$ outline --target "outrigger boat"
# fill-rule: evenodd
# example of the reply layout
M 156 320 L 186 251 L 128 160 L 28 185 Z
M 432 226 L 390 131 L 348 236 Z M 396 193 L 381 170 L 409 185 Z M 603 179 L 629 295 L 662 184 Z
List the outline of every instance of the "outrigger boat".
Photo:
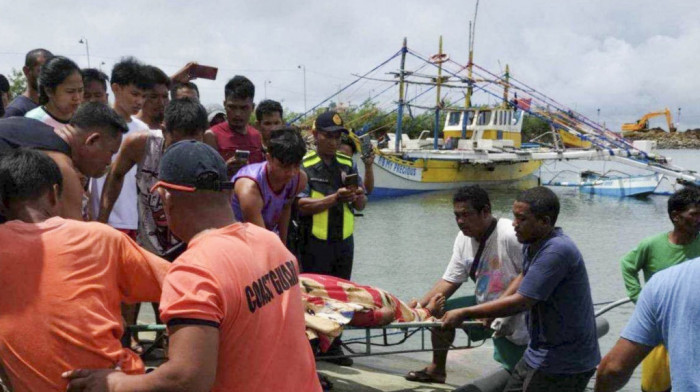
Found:
M 640 197 L 649 195 L 655 192 L 664 177 L 660 174 L 656 173 L 644 175 L 628 175 L 623 173 L 615 175 L 611 175 L 608 173 L 602 174 L 591 171 L 583 171 L 580 176 L 580 181 L 575 182 L 557 181 L 550 181 L 545 185 L 578 187 L 580 192 L 599 195 L 617 197 Z
M 508 65 L 503 74 L 495 74 L 473 63 L 473 25 L 470 31 L 469 62 L 464 66 L 452 60 L 443 52 L 441 37 L 438 53 L 428 58 L 407 47 L 405 38 L 401 49 L 382 63 L 295 119 L 291 123 L 313 112 L 359 81 L 389 82 L 398 86 L 398 106 L 390 114 L 396 112 L 395 134 L 389 135 L 389 143 L 380 147 L 373 140 L 375 185 L 372 198 L 399 196 L 428 191 L 453 189 L 470 184 L 485 185 L 515 183 L 535 173 L 545 161 L 578 160 L 612 161 L 664 176 L 672 181 L 700 184 L 698 173 L 672 165 L 671 160 L 656 153 L 653 142 L 645 141 L 630 142 L 614 132 L 510 76 Z M 417 139 L 411 139 L 404 132 L 405 109 L 411 117 L 411 108 L 415 108 L 434 111 L 434 123 L 431 139 L 429 130 L 424 130 Z M 523 143 L 522 135 L 523 120 L 526 114 L 544 119 L 551 127 L 551 143 Z M 396 58 L 400 58 L 399 72 L 390 72 L 395 79 L 382 79 L 370 75 Z M 464 92 L 464 105 L 459 108 L 445 103 L 440 89 Z M 414 104 L 415 99 L 432 89 L 437 93 L 435 106 L 427 107 Z M 358 137 L 368 137 L 379 128 L 375 119 L 354 130 Z M 498 102 L 490 105 L 472 105 L 472 96 L 475 90 Z M 406 94 L 409 84 L 428 89 L 408 100 Z M 409 56 L 420 61 L 416 68 L 408 70 L 406 64 Z M 420 73 L 425 66 L 437 69 L 436 75 Z M 445 118 L 441 138 L 438 132 L 441 116 Z M 601 190 L 608 188 L 592 186 L 584 189 Z M 363 162 L 358 162 L 359 170 L 363 171 Z

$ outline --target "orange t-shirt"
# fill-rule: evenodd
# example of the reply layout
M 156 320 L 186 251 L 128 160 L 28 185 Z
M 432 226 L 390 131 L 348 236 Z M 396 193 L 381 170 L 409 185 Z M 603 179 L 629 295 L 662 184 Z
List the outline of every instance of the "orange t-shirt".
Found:
M 239 391 L 312 392 L 321 391 L 316 371 L 314 357 L 305 333 L 304 312 L 298 278 L 298 264 L 276 234 L 251 224 L 236 223 L 229 226 L 201 234 L 189 243 L 187 251 L 176 260 L 165 278 L 160 306 L 161 319 L 168 324 L 206 323 L 218 328 L 220 335 L 216 380 L 212 391 Z
M 125 235 L 106 225 L 94 222 L 82 222 L 55 217 L 36 224 L 13 221 L 0 225 L 0 337 L 0 359 L 15 392 L 30 391 L 65 391 L 67 384 L 61 377 L 62 372 L 78 368 L 114 368 L 118 366 L 127 373 L 142 373 L 145 368 L 139 357 L 130 350 L 122 348 L 120 341 L 123 331 L 120 302 L 159 301 L 162 282 L 170 264 L 142 249 Z

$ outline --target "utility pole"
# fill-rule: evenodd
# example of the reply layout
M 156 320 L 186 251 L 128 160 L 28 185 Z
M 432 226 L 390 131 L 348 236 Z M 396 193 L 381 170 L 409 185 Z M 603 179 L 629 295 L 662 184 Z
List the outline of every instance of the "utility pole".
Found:
M 305 65 L 301 64 L 303 65 L 298 65 L 298 69 L 302 69 L 303 71 L 303 82 L 304 102 L 304 118 L 306 118 L 307 110 L 308 112 L 307 105 L 307 98 L 306 77 L 306 69 Z
M 79 41 L 80 44 L 84 44 L 86 48 L 87 59 L 88 67 L 88 68 L 92 67 L 90 65 L 90 60 L 89 47 L 87 38 L 83 37 L 81 37 L 81 39 Z

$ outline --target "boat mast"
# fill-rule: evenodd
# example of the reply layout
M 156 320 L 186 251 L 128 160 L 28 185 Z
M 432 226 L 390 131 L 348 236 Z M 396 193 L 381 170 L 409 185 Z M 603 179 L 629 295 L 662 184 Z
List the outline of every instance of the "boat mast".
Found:
M 473 81 L 472 77 L 474 44 L 475 26 L 479 1 L 477 0 L 475 8 L 474 20 L 469 22 L 469 38 L 468 43 L 469 55 L 467 67 L 468 83 L 467 93 L 465 97 L 465 111 L 462 117 L 462 133 L 461 138 L 466 139 L 468 115 L 468 111 L 471 106 L 471 99 L 473 92 Z
M 439 51 L 437 57 L 438 72 L 436 82 L 437 91 L 436 98 L 435 114 L 434 129 L 434 139 L 433 148 L 438 150 L 438 131 L 440 120 L 441 94 L 442 71 L 443 53 L 443 43 L 442 36 L 440 36 L 439 41 Z
M 508 98 L 509 92 L 509 66 L 507 63 L 505 70 L 505 78 L 504 93 L 503 98 L 504 102 L 503 103 L 503 107 L 506 108 L 508 107 L 508 102 L 509 96 Z
M 399 76 L 399 96 L 398 105 L 397 122 L 395 136 L 395 150 L 397 153 L 400 152 L 401 147 L 402 129 L 403 109 L 405 104 L 404 99 L 404 78 L 405 62 L 407 50 L 407 40 L 404 36 L 403 44 L 401 52 L 401 62 Z

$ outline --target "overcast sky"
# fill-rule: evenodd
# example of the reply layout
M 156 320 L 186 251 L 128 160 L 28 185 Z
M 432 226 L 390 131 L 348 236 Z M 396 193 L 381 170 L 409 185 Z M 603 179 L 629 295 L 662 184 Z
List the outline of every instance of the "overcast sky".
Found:
M 225 81 L 236 74 L 246 75 L 257 85 L 256 102 L 266 97 L 282 101 L 284 106 L 294 111 L 304 110 L 304 86 L 301 65 L 305 66 L 308 109 L 353 80 L 352 74 L 363 74 L 395 53 L 406 36 L 410 48 L 427 56 L 437 52 L 438 37 L 443 34 L 445 51 L 457 62 L 467 63 L 468 22 L 473 18 L 475 0 L 449 1 L 303 1 L 144 1 L 122 0 L 115 2 L 0 0 L 0 73 L 8 74 L 12 68 L 21 68 L 26 51 L 40 46 L 75 60 L 80 66 L 87 66 L 86 46 L 78 43 L 82 36 L 88 39 L 91 65 L 110 73 L 112 65 L 123 55 L 132 55 L 171 74 L 189 60 L 220 68 L 217 81 L 197 80 L 204 104 L 222 101 Z M 648 111 L 670 108 L 676 122 L 677 108 L 681 108 L 681 128 L 700 128 L 699 88 L 700 82 L 700 8 L 695 1 L 620 1 L 616 0 L 558 1 L 481 1 L 476 27 L 475 63 L 498 73 L 508 64 L 514 77 L 594 119 L 600 107 L 600 120 L 616 130 L 621 122 L 632 121 Z M 372 83 L 359 83 L 340 95 L 340 101 L 358 104 L 381 88 Z M 400 65 L 396 61 L 372 76 L 385 78 Z M 390 91 L 378 99 L 389 105 L 396 92 Z

